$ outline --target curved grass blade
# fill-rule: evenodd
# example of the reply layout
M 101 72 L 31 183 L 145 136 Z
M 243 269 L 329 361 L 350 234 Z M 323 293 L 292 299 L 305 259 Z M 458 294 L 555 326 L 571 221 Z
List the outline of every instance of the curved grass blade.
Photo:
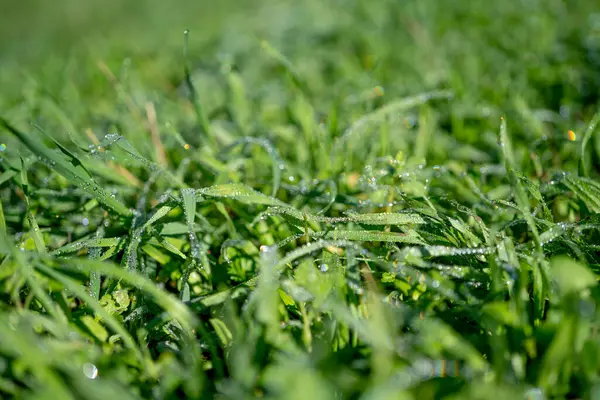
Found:
M 279 189 L 281 178 L 281 172 L 283 165 L 281 158 L 279 156 L 277 149 L 273 146 L 271 142 L 263 138 L 248 137 L 244 137 L 237 140 L 222 151 L 224 152 L 228 152 L 234 147 L 240 144 L 255 144 L 263 148 L 267 153 L 271 159 L 272 164 L 273 186 L 271 197 L 275 197 Z
M 569 176 L 564 179 L 561 182 L 587 206 L 589 210 L 595 213 L 600 213 L 600 185 L 590 179 L 584 178 L 578 178 Z
M 274 267 L 276 271 L 280 271 L 288 264 L 299 258 L 327 247 L 345 247 L 358 246 L 355 243 L 343 240 L 319 240 L 294 250 L 288 253 L 282 258 L 277 263 Z M 247 281 L 231 288 L 215 293 L 192 299 L 191 304 L 199 304 L 203 307 L 210 307 L 222 304 L 230 298 L 235 290 L 242 288 L 254 289 L 259 281 L 261 275 L 260 273 Z
M 163 206 L 157 210 L 142 226 L 142 230 L 145 230 L 152 226 L 157 221 L 165 216 L 171 211 L 173 207 L 169 206 Z
M 587 177 L 589 174 L 589 167 L 588 162 L 586 158 L 587 152 L 587 145 L 590 140 L 600 121 L 600 110 L 593 116 L 592 120 L 588 126 L 584 135 L 581 142 L 581 156 L 579 164 L 579 174 L 584 177 Z
M 17 251 L 14 244 L 4 231 L 0 230 L 0 249 L 10 255 L 19 268 L 20 271 L 32 291 L 49 314 L 59 322 L 66 323 L 67 318 L 63 311 L 50 297 L 47 292 L 42 286 L 38 278 L 34 276 L 34 272 L 24 253 Z M 66 329 L 62 334 L 66 335 Z
M 390 114 L 401 112 L 426 103 L 431 100 L 438 99 L 450 99 L 453 94 L 451 91 L 434 91 L 423 93 L 397 100 L 391 102 L 365 115 L 351 125 L 342 135 L 339 142 L 336 145 L 336 149 L 344 145 L 357 133 L 368 127 L 370 127 L 381 122 L 384 118 Z
M 329 210 L 332 207 L 336 200 L 338 192 L 338 190 L 337 186 L 334 181 L 330 180 L 326 181 L 326 182 L 329 187 L 330 191 L 329 199 L 327 203 L 322 209 L 317 212 L 317 215 L 323 214 Z
M 31 370 L 37 379 L 44 387 L 44 392 L 52 398 L 69 399 L 73 399 L 67 388 L 61 381 L 56 371 L 50 367 L 51 362 L 43 353 L 39 351 L 39 347 L 31 332 L 27 330 L 16 332 L 10 328 L 12 325 L 10 319 L 6 314 L 2 313 L 0 316 L 0 335 L 2 339 L 0 342 L 0 349 L 19 358 L 23 364 Z
M 500 145 L 502 150 L 505 163 L 505 167 L 509 177 L 510 183 L 513 188 L 516 202 L 524 218 L 527 222 L 528 226 L 532 233 L 536 247 L 536 250 L 541 253 L 541 244 L 538 230 L 530 211 L 529 199 L 516 173 L 516 165 L 510 141 L 507 130 L 507 126 L 505 118 L 501 118 L 500 135 Z
M 86 272 L 96 271 L 105 276 L 125 282 L 132 286 L 137 288 L 151 296 L 158 305 L 171 315 L 171 317 L 179 322 L 188 335 L 192 335 L 193 328 L 197 323 L 196 317 L 187 308 L 184 304 L 171 295 L 157 287 L 154 283 L 144 276 L 136 272 L 125 270 L 111 263 L 87 259 L 76 260 L 72 259 L 61 260 L 61 265 Z
M 46 246 L 38 224 L 32 211 L 30 208 L 30 204 L 29 197 L 25 195 L 25 200 L 27 208 L 27 218 L 31 228 L 31 234 L 33 238 L 37 252 L 42 255 L 46 254 L 47 252 Z
M 143 354 L 138 347 L 133 338 L 125 328 L 96 300 L 88 294 L 84 287 L 74 280 L 61 274 L 55 270 L 41 263 L 37 263 L 36 268 L 41 272 L 64 285 L 70 291 L 76 296 L 86 303 L 95 313 L 103 319 L 107 326 L 120 336 L 124 343 L 136 356 L 143 366 L 145 362 Z M 92 260 L 77 260 L 77 263 L 85 262 L 89 262 Z M 85 271 L 89 273 L 93 271 Z
M 186 260 L 187 256 L 183 253 L 174 245 L 166 239 L 166 238 L 159 234 L 159 232 L 153 228 L 152 228 L 150 232 L 155 240 L 164 248 L 168 251 L 180 257 L 181 259 Z M 149 243 L 154 244 L 152 241 Z
M 420 334 L 420 339 L 424 347 L 430 349 L 434 352 L 439 351 L 437 349 L 443 350 L 449 354 L 454 358 L 465 360 L 470 367 L 475 371 L 483 373 L 489 370 L 490 365 L 474 346 L 450 327 L 440 320 L 427 318 L 423 320 L 416 320 L 414 323 L 415 327 Z
M 99 300 L 100 296 L 101 284 L 101 275 L 96 272 L 92 272 L 94 273 L 90 273 L 88 286 L 90 295 L 96 300 Z M 90 247 L 88 255 L 90 259 L 98 259 L 101 257 L 101 253 L 102 249 L 98 247 Z M 103 225 L 95 232 L 95 236 L 98 240 L 103 237 L 105 233 Z
M 521 173 L 517 171 L 514 171 L 517 177 L 524 183 L 530 194 L 541 205 L 544 217 L 546 220 L 551 221 L 553 220 L 552 215 L 544 199 L 539 190 L 539 185 L 533 182 Z
M 260 44 L 265 53 L 278 63 L 289 75 L 293 83 L 306 95 L 310 94 L 306 83 L 295 70 L 290 60 L 283 55 L 283 54 L 273 47 L 270 43 L 265 40 L 261 40 Z
M 189 31 L 187 28 L 184 32 L 184 76 L 186 85 L 189 92 L 189 101 L 193 106 L 198 120 L 205 134 L 214 146 L 215 140 L 211 128 L 210 122 L 199 97 L 198 93 L 192 80 L 191 74 L 188 61 L 188 45 Z
M 0 126 L 14 135 L 37 156 L 42 161 L 54 170 L 77 186 L 83 189 L 95 198 L 102 204 L 119 214 L 125 216 L 130 216 L 133 212 L 111 196 L 101 187 L 90 178 L 82 167 L 81 162 L 73 156 L 70 157 L 65 154 L 58 153 L 47 147 L 39 140 L 23 133 L 15 128 L 4 119 L 0 117 Z
M 1 232 L 6 233 L 6 222 L 1 199 L 0 202 L 0 231 L 3 231 Z
M 60 143 L 47 133 L 39 126 L 35 124 L 31 125 L 41 133 L 55 144 L 55 145 L 70 161 L 72 163 L 79 168 L 81 168 L 88 176 L 88 178 L 93 179 L 93 176 L 87 168 L 82 164 L 80 160 L 66 148 Z
M 100 145 L 106 148 L 115 145 L 134 159 L 139 162 L 151 172 L 156 172 L 162 174 L 173 184 L 180 188 L 186 188 L 187 186 L 180 178 L 158 164 L 141 155 L 129 141 L 121 135 L 115 134 L 107 134 L 100 143 Z
M 8 181 L 17 175 L 17 173 L 16 171 L 11 169 L 12 170 L 7 170 L 3 172 L 2 173 L 0 176 L 0 185 Z

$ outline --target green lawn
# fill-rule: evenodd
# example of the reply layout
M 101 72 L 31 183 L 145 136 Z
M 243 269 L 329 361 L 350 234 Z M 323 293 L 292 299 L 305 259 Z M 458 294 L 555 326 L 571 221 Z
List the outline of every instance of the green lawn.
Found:
M 385 399 L 600 399 L 600 159 L 600 3 L 592 0 L 510 0 L 505 2 L 410 0 L 272 0 L 207 2 L 146 0 L 93 2 L 31 0 L 0 5 L 0 248 L 0 398 L 41 399 Z

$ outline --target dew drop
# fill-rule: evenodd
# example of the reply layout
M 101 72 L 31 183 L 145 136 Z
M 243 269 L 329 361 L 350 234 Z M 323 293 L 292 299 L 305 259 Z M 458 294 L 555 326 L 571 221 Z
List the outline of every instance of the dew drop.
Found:
M 533 400 L 541 400 L 545 399 L 545 397 L 541 389 L 537 388 L 532 388 L 526 392 L 526 398 Z
M 87 218 L 83 218 L 82 221 L 83 226 L 88 226 L 89 224 L 89 219 Z
M 321 272 L 327 272 L 329 268 L 328 264 L 320 264 L 319 267 L 318 267 Z
M 4 152 L 7 148 L 6 144 L 2 143 L 0 145 L 0 152 Z
M 413 128 L 416 124 L 416 120 L 414 116 L 409 116 L 404 118 L 404 124 L 406 128 Z
M 348 286 L 355 294 L 359 295 L 363 294 L 364 291 L 362 287 L 360 287 L 357 283 L 353 282 L 349 282 L 348 285 Z
M 582 317 L 587 319 L 592 318 L 595 312 L 595 304 L 589 301 L 583 301 L 583 300 L 579 302 L 579 312 Z
M 98 368 L 93 364 L 89 363 L 85 363 L 82 369 L 85 376 L 90 379 L 96 379 L 98 376 Z

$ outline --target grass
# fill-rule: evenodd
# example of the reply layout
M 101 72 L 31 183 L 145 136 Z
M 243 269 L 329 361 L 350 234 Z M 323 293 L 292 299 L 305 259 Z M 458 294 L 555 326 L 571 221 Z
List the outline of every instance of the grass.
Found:
M 600 7 L 593 1 L 511 1 L 492 4 L 462 0 L 442 4 L 435 1 L 263 1 L 242 7 L 231 1 L 212 7 L 184 3 L 171 9 L 152 1 L 138 2 L 138 13 L 112 2 L 94 21 L 95 6 L 70 4 L 74 11 L 62 26 L 38 24 L 24 37 L 3 43 L 0 104 L 0 389 L 2 398 L 71 399 L 279 398 L 284 399 L 503 399 L 600 398 L 600 287 L 600 134 Z M 28 13 L 15 4 L 6 15 L 2 29 L 15 33 Z M 40 13 L 60 13 L 40 2 Z

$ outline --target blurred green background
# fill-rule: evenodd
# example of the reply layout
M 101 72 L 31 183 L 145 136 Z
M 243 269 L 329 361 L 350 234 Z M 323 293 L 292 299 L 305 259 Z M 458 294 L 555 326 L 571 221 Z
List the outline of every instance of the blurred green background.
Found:
M 293 97 L 287 89 L 285 66 L 288 62 L 318 115 L 323 116 L 342 103 L 341 110 L 355 116 L 365 111 L 360 103 L 369 98 L 367 109 L 396 99 L 431 90 L 450 89 L 456 95 L 440 121 L 441 128 L 463 143 L 481 146 L 481 134 L 496 125 L 501 113 L 515 123 L 514 134 L 527 141 L 545 136 L 565 137 L 565 131 L 582 129 L 596 110 L 600 94 L 600 3 L 592 0 L 514 0 L 498 3 L 464 0 L 445 2 L 434 0 L 318 0 L 192 1 L 162 2 L 154 0 L 83 2 L 68 0 L 52 3 L 37 0 L 25 2 L 3 2 L 0 14 L 1 56 L 0 82 L 3 92 L 0 101 L 5 117 L 25 122 L 45 111 L 38 95 L 53 95 L 75 126 L 83 129 L 99 114 L 113 114 L 114 97 L 104 64 L 140 105 L 149 100 L 182 99 L 184 30 L 189 28 L 189 60 L 204 108 L 215 116 L 228 107 L 226 73 L 230 68 L 240 73 L 253 105 L 264 115 L 254 129 L 263 129 L 284 122 L 282 111 Z M 43 125 L 60 137 L 62 133 L 49 118 Z M 269 49 L 273 49 L 286 59 L 282 65 Z M 380 87 L 384 96 L 373 96 L 373 87 Z M 175 116 L 178 110 L 158 110 Z
M 202 34 L 194 35 L 196 39 L 205 38 L 218 32 L 226 17 L 233 12 L 249 12 L 260 4 L 256 1 L 251 2 L 226 0 L 217 2 L 184 0 L 172 2 L 149 0 L 117 1 L 118 0 L 96 1 L 60 0 L 54 3 L 42 0 L 27 0 L 22 2 L 4 1 L 0 5 L 0 47 L 3 60 L 31 61 L 52 53 L 66 52 L 74 46 L 109 41 L 131 49 L 158 48 L 182 42 L 182 33 L 185 28 L 195 27 Z
M 402 86 L 413 91 L 432 86 L 450 86 L 460 91 L 474 89 L 488 99 L 501 100 L 509 89 L 528 97 L 527 89 L 531 88 L 539 92 L 534 101 L 556 108 L 560 107 L 561 98 L 581 97 L 584 104 L 595 102 L 600 79 L 597 72 L 600 67 L 600 7 L 596 1 L 587 0 L 565 1 L 514 0 L 492 5 L 488 2 L 458 0 L 450 3 L 433 0 L 414 1 L 308 0 L 302 2 L 265 0 L 241 1 L 228 0 L 216 2 L 183 0 L 172 2 L 152 0 L 85 2 L 70 0 L 54 2 L 30 0 L 19 2 L 4 1 L 0 6 L 0 55 L 5 73 L 13 78 L 15 72 L 9 65 L 28 68 L 44 67 L 50 56 L 64 59 L 65 55 L 84 49 L 97 57 L 152 57 L 170 59 L 179 58 L 183 45 L 183 29 L 191 28 L 190 49 L 198 57 L 209 59 L 224 51 L 233 54 L 253 45 L 248 39 L 253 33 L 271 42 L 292 60 L 302 58 L 301 65 L 317 59 L 352 56 L 369 58 L 374 65 L 368 76 L 380 84 Z M 350 70 L 338 71 L 333 80 L 342 81 Z M 220 43 L 207 51 L 206 44 Z M 312 52 L 313 59 L 305 59 Z

